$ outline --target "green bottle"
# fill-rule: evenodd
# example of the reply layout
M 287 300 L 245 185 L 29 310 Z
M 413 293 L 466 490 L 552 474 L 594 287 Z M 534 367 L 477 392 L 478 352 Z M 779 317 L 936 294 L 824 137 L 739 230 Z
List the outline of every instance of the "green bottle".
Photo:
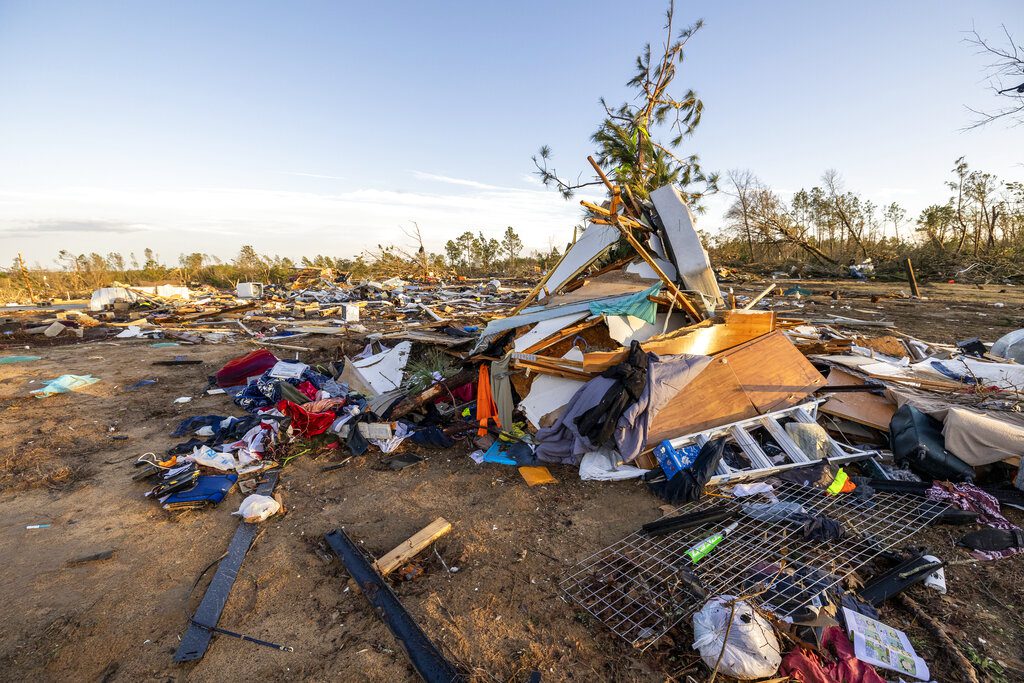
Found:
M 730 533 L 736 529 L 739 523 L 734 522 L 723 530 L 706 538 L 686 551 L 686 555 L 694 565 L 706 556 Z

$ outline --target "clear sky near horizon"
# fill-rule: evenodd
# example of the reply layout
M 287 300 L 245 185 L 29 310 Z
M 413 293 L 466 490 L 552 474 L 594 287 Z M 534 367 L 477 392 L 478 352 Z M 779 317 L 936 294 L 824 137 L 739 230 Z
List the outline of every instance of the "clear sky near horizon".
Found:
M 530 249 L 565 244 L 580 215 L 578 204 L 538 185 L 530 158 L 543 143 L 552 146 L 557 170 L 571 176 L 585 170 L 590 136 L 600 119 L 599 97 L 622 101 L 635 56 L 646 41 L 662 41 L 663 0 L 544 2 L 300 2 L 177 0 L 173 2 L 0 0 L 0 262 L 7 263 L 21 250 L 29 261 L 51 266 L 58 250 L 130 253 L 152 247 L 166 263 L 195 250 L 231 259 L 243 243 L 273 254 L 350 256 L 379 243 L 409 243 L 400 227 L 418 221 L 432 251 L 467 229 L 497 233 L 512 224 Z M 692 41 L 676 87 L 696 89 L 706 105 L 704 122 L 683 150 L 698 153 L 707 170 L 750 169 L 783 195 L 816 184 L 825 168 L 839 169 L 847 187 L 882 205 L 897 200 L 913 215 L 948 196 L 944 184 L 957 156 L 1004 179 L 1024 180 L 1024 128 L 998 123 L 964 133 L 973 118 L 964 105 L 995 108 L 983 74 L 984 59 L 962 40 L 967 29 L 998 39 L 1002 23 L 1024 41 L 1024 3 L 1019 1 L 749 2 L 677 2 L 677 24 L 703 17 L 707 25 Z M 697 227 L 718 230 L 728 196 L 712 197 Z

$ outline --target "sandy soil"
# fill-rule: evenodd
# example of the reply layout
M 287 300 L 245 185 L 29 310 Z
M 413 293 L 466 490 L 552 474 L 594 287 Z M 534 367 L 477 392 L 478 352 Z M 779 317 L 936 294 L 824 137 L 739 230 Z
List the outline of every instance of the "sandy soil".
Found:
M 193 665 L 175 666 L 170 659 L 212 572 L 190 590 L 200 572 L 223 553 L 237 525 L 237 490 L 215 509 L 168 515 L 142 496 L 146 486 L 129 480 L 138 454 L 164 450 L 180 440 L 168 435 L 182 417 L 206 413 L 240 414 L 224 396 L 203 396 L 206 379 L 227 359 L 249 349 L 241 345 L 210 345 L 155 349 L 147 341 L 97 341 L 29 350 L 44 360 L 0 367 L 0 573 L 7 608 L 0 612 L 0 680 L 204 681 L 268 680 L 416 680 L 400 646 L 360 596 L 345 588 L 347 575 L 323 544 L 323 533 L 340 526 L 374 555 L 381 555 L 439 515 L 450 520 L 455 530 L 422 559 L 425 573 L 415 581 L 396 583 L 395 591 L 422 626 L 450 658 L 480 681 L 523 681 L 536 668 L 546 680 L 655 681 L 704 677 L 682 629 L 645 654 L 633 651 L 558 595 L 557 582 L 568 566 L 661 515 L 660 502 L 637 483 L 582 483 L 572 469 L 552 468 L 560 484 L 528 489 L 514 468 L 473 464 L 464 445 L 445 451 L 417 450 L 429 460 L 398 472 L 381 467 L 382 454 L 370 454 L 330 473 L 319 470 L 329 459 L 300 456 L 284 470 L 279 488 L 289 512 L 268 522 L 243 565 L 219 626 L 296 648 L 291 655 L 217 636 L 204 659 Z M 1021 644 L 1024 640 L 1024 561 L 1018 559 L 989 564 L 961 565 L 947 569 L 948 596 L 913 588 L 911 594 L 975 655 L 988 680 L 1024 680 Z M 867 318 L 842 306 L 876 311 L 913 335 L 946 342 L 976 334 L 992 340 L 1021 321 L 1024 290 L 933 289 L 928 302 L 867 301 L 871 291 L 842 281 L 840 302 L 824 297 L 814 310 Z M 895 607 L 885 607 L 882 618 L 906 629 L 940 682 L 960 679 L 934 637 Z M 38 400 L 26 393 L 42 381 L 66 372 L 99 376 L 102 381 L 80 392 Z M 951 546 L 961 529 L 937 526 L 914 540 L 942 557 L 965 557 Z M 179 354 L 204 361 L 201 365 L 163 367 L 150 364 Z M 112 549 L 113 558 L 76 566 L 70 560 Z M 336 358 L 336 341 L 323 339 L 316 359 Z M 159 379 L 156 385 L 128 393 L 123 388 L 145 377 Z M 803 285 L 827 292 L 837 285 L 817 281 Z M 184 406 L 171 403 L 185 394 L 195 398 Z M 27 530 L 40 522 L 52 527 Z

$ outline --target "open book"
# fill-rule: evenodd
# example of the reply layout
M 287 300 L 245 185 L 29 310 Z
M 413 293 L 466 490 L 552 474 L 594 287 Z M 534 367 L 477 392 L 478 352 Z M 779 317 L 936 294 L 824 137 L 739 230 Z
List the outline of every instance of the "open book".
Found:
M 843 611 L 847 627 L 857 658 L 871 665 L 899 672 L 921 680 L 929 680 L 928 667 L 924 660 L 917 656 L 908 638 L 904 632 L 843 607 Z

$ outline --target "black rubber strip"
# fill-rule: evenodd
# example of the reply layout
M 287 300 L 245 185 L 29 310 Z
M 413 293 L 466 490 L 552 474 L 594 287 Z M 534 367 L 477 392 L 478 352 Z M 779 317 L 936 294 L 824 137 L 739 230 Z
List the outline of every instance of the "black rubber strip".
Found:
M 736 516 L 736 510 L 721 505 L 698 512 L 660 519 L 643 525 L 641 530 L 648 535 L 660 535 L 707 524 L 718 523 Z
M 395 595 L 343 530 L 337 529 L 326 534 L 325 539 L 342 562 L 350 575 L 358 584 L 363 594 L 405 649 L 411 662 L 426 683 L 451 683 L 465 680 L 434 644 L 405 609 Z
M 227 554 L 220 563 L 192 619 L 195 623 L 191 623 L 183 636 L 173 659 L 175 663 L 194 661 L 202 658 L 208 648 L 213 635 L 212 631 L 198 624 L 216 626 L 227 601 L 241 565 L 254 540 L 259 528 L 259 524 L 251 524 L 241 521 L 228 547 Z M 266 478 L 257 488 L 255 493 L 268 496 L 272 494 L 277 483 L 280 471 L 275 469 L 268 472 Z
M 858 592 L 861 599 L 875 607 L 877 607 L 890 598 L 910 587 L 925 580 L 932 573 L 942 566 L 942 561 L 936 563 L 920 555 L 900 564 L 881 574 L 869 580 Z

